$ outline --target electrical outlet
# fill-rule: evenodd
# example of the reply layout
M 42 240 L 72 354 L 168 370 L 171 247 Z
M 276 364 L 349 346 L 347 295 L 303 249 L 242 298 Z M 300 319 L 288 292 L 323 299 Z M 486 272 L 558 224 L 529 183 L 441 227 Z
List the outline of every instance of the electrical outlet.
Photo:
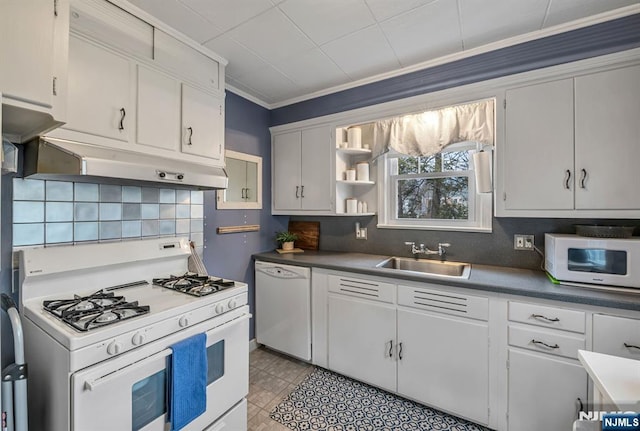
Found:
M 534 250 L 534 235 L 529 235 L 516 234 L 514 237 L 514 250 Z

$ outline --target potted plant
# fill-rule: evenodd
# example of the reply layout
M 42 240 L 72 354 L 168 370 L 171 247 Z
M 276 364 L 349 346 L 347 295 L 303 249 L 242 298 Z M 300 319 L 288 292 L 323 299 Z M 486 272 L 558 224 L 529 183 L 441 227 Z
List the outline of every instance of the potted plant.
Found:
M 294 247 L 294 241 L 298 239 L 297 234 L 286 231 L 276 232 L 276 240 L 281 243 L 281 248 L 284 250 L 292 250 Z

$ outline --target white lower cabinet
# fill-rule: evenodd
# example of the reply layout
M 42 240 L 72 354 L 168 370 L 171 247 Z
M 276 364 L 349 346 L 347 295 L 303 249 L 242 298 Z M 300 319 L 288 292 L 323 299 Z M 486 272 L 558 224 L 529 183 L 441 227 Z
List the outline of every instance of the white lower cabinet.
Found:
M 636 319 L 600 314 L 594 314 L 593 319 L 593 351 L 606 354 L 640 360 L 640 320 Z
M 542 354 L 508 348 L 508 431 L 570 430 L 577 415 L 578 398 L 584 402 L 587 398 L 587 374 L 579 363 Z
M 335 371 L 393 392 L 396 392 L 396 311 L 395 306 L 377 303 L 359 299 L 336 295 L 329 297 L 328 308 L 328 346 L 329 356 L 328 360 L 329 368 Z
M 488 396 L 489 374 L 488 323 L 484 322 L 399 309 L 397 317 L 398 339 L 398 351 L 397 392 L 410 398 L 483 424 L 488 424 Z

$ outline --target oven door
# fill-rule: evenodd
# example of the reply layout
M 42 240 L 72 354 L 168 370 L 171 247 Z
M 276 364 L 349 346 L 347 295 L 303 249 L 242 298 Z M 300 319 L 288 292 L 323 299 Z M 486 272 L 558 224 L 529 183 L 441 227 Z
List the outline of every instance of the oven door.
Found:
M 248 311 L 230 320 L 221 320 L 229 314 L 236 314 L 239 309 L 212 320 L 207 321 L 118 357 L 75 373 L 71 378 L 72 392 L 71 414 L 72 418 L 72 431 L 114 431 L 163 431 L 167 428 L 167 400 L 168 366 L 172 352 L 169 346 L 192 335 L 205 332 L 207 336 L 208 381 L 206 411 L 183 429 L 200 431 L 211 424 L 248 394 Z

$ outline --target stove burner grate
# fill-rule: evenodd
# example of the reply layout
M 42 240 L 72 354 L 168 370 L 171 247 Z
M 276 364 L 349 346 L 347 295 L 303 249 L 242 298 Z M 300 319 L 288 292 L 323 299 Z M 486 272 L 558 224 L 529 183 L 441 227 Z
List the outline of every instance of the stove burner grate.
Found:
M 140 306 L 137 301 L 133 302 L 127 302 L 124 296 L 117 296 L 112 292 L 106 292 L 102 290 L 88 296 L 80 296 L 76 295 L 71 299 L 60 299 L 44 301 L 43 306 L 44 309 L 75 329 L 79 331 L 84 332 L 124 320 L 145 314 L 150 311 L 150 306 Z
M 199 297 L 215 293 L 235 285 L 234 281 L 225 281 L 220 278 L 216 278 L 208 276 L 202 276 L 192 273 L 187 273 L 181 276 L 172 276 L 165 278 L 157 278 L 153 279 L 153 284 L 169 289 Z

